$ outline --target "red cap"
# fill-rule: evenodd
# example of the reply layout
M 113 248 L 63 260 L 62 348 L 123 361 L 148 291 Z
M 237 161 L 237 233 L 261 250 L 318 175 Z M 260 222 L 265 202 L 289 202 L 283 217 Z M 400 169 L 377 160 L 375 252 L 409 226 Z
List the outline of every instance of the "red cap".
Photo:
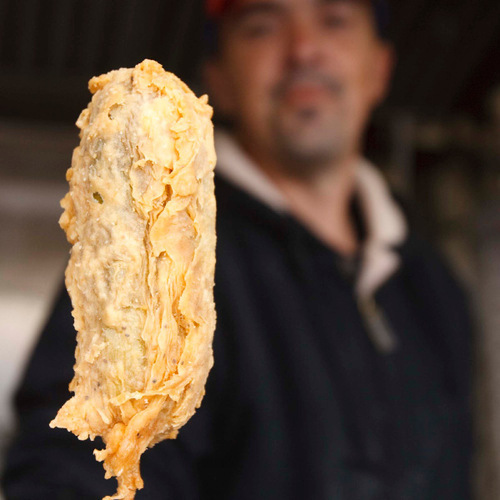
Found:
M 216 19 L 220 18 L 234 2 L 234 0 L 205 0 L 205 4 L 206 12 L 209 18 Z
M 388 0 L 369 0 L 373 7 L 375 12 L 376 21 L 379 32 L 383 37 L 389 23 L 390 12 Z M 227 11 L 230 8 L 235 4 L 236 0 L 205 0 L 205 8 L 208 19 L 214 21 L 218 21 Z

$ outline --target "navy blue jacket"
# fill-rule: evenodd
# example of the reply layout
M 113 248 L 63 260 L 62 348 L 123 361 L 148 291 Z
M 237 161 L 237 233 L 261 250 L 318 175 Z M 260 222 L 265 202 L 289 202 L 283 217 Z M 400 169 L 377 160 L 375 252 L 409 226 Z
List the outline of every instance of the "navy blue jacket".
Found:
M 340 258 L 291 217 L 278 214 L 220 178 L 217 182 L 218 236 L 215 296 L 218 318 L 214 347 L 215 359 L 203 405 L 174 441 L 161 442 L 143 455 L 141 470 L 146 485 L 136 499 L 176 500 L 470 500 L 469 468 L 471 455 L 470 394 L 471 335 L 467 309 L 462 293 L 436 255 L 412 234 L 399 250 L 403 266 L 376 292 L 376 300 L 398 341 L 398 348 L 390 354 L 381 354 L 371 343 L 354 294 L 353 281 L 342 269 Z M 102 443 L 80 442 L 69 432 L 47 426 L 69 394 L 67 387 L 72 376 L 75 342 L 69 299 L 65 291 L 60 296 L 31 359 L 16 398 L 19 426 L 17 435 L 9 451 L 3 482 L 7 500 L 94 500 L 113 492 L 116 483 L 104 480 L 102 465 L 95 461 L 91 451 Z

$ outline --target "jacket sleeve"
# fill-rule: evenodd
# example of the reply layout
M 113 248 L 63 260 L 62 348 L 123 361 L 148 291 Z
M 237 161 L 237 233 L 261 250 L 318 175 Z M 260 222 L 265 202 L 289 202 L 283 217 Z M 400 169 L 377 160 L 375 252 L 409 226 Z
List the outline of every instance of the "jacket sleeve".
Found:
M 408 256 L 410 260 L 406 275 L 409 287 L 413 292 L 414 304 L 421 309 L 422 315 L 432 327 L 433 336 L 428 340 L 433 343 L 443 362 L 448 381 L 448 389 L 463 401 L 464 407 L 471 408 L 471 400 L 473 369 L 473 348 L 474 334 L 473 321 L 467 295 L 440 254 L 419 239 L 414 238 L 410 245 L 411 249 Z
M 421 310 L 421 317 L 428 323 L 430 336 L 428 339 L 440 359 L 446 379 L 448 392 L 456 403 L 455 423 L 459 428 L 454 453 L 448 454 L 448 458 L 434 472 L 435 478 L 456 477 L 457 471 L 463 471 L 457 481 L 436 481 L 436 498 L 472 499 L 471 462 L 475 449 L 475 443 L 473 437 L 473 381 L 476 369 L 473 365 L 474 335 L 473 321 L 466 294 L 440 255 L 422 241 L 413 240 L 408 257 L 412 263 L 407 268 L 406 277 L 409 287 L 413 292 L 414 305 Z
M 99 438 L 94 442 L 78 440 L 74 435 L 63 429 L 51 429 L 48 424 L 55 416 L 59 408 L 70 395 L 68 385 L 73 375 L 74 352 L 76 345 L 76 338 L 71 315 L 71 302 L 66 292 L 63 288 L 33 353 L 15 398 L 15 408 L 17 415 L 17 432 L 7 454 L 2 483 L 7 500 L 31 500 L 35 498 L 58 500 L 94 500 L 113 493 L 116 483 L 112 480 L 105 480 L 103 467 L 93 456 L 93 449 L 102 447 Z M 211 416 L 210 403 L 202 407 L 181 432 L 176 441 L 164 441 L 145 453 L 141 465 L 141 470 L 146 488 L 137 494 L 137 498 L 188 500 L 199 498 L 200 481 L 196 471 L 198 462 L 210 452 L 210 438 Z

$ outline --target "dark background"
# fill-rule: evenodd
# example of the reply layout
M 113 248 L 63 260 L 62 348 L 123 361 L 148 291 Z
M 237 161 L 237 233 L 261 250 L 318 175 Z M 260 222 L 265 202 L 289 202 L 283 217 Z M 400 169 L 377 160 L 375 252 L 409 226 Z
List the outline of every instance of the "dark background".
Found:
M 197 83 L 197 71 L 203 40 L 203 25 L 201 1 L 194 0 L 0 0 L 0 116 L 30 119 L 72 121 L 88 100 L 86 82 L 91 76 L 123 66 L 132 66 L 146 57 L 156 59 L 191 85 Z M 464 113 L 480 118 L 486 118 L 485 99 L 500 81 L 500 2 L 496 0 L 402 0 L 391 2 L 392 18 L 390 36 L 396 46 L 399 61 L 391 95 L 388 101 L 388 106 L 409 110 L 420 116 L 439 118 Z

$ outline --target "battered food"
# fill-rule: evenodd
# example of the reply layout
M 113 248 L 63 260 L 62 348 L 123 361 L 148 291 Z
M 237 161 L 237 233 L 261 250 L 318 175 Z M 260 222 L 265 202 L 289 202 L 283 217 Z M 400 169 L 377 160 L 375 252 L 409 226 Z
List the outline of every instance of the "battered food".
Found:
M 64 210 L 60 223 L 73 247 L 66 273 L 66 285 L 72 300 L 77 340 L 75 374 L 69 389 L 75 394 L 59 411 L 51 426 L 66 428 L 83 440 L 102 436 L 106 449 L 94 452 L 97 460 L 103 461 L 107 479 L 116 475 L 119 491 L 111 499 L 134 499 L 136 489 L 144 487 L 139 470 L 140 455 L 149 447 L 165 439 L 176 437 L 179 428 L 187 422 L 201 402 L 208 373 L 213 363 L 212 342 L 215 320 L 213 289 L 215 258 L 215 203 L 213 183 L 214 158 L 212 112 L 205 96 L 197 98 L 182 81 L 153 61 L 146 60 L 132 69 L 120 69 L 92 79 L 88 83 L 94 98 L 78 119 L 81 142 L 74 152 L 71 167 L 66 174 L 71 188 L 61 203 Z

